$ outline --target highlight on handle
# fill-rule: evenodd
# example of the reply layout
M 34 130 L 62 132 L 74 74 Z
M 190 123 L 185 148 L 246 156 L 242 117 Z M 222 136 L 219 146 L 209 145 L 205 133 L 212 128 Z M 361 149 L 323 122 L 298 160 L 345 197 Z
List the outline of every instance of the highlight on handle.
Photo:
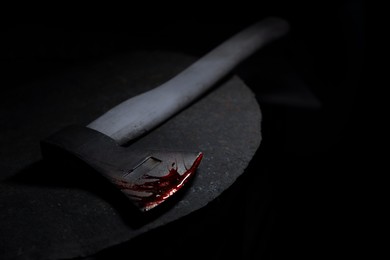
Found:
M 163 122 L 184 108 L 212 87 L 221 79 L 229 73 L 240 63 L 265 45 L 285 35 L 289 29 L 289 24 L 281 18 L 271 17 L 263 20 L 248 27 L 222 43 L 173 78 L 159 86 L 149 91 L 129 99 L 111 109 L 88 125 L 87 127 L 91 128 L 109 136 L 118 142 L 118 144 L 124 144 L 135 138 L 149 131 Z

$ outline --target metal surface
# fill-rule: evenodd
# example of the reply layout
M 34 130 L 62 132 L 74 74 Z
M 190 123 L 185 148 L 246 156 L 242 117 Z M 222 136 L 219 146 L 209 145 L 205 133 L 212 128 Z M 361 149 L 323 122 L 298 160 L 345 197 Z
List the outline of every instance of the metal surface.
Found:
M 114 184 L 121 189 L 122 192 L 128 196 L 135 205 L 143 211 L 147 211 L 159 205 L 184 186 L 184 185 L 195 172 L 201 161 L 203 154 L 177 152 L 173 153 L 161 152 L 153 152 L 144 159 L 132 169 L 124 171 L 123 175 L 110 179 Z
M 157 151 L 151 150 L 136 150 L 123 147 L 117 145 L 114 140 L 94 130 L 85 127 L 75 126 L 69 126 L 56 133 L 42 142 L 42 151 L 46 157 L 51 156 L 56 149 L 64 150 L 73 155 L 79 158 L 98 171 L 125 194 L 133 203 L 136 207 L 142 211 L 147 211 L 157 206 L 165 201 L 172 195 L 182 188 L 185 184 L 195 172 L 203 157 L 203 153 Z

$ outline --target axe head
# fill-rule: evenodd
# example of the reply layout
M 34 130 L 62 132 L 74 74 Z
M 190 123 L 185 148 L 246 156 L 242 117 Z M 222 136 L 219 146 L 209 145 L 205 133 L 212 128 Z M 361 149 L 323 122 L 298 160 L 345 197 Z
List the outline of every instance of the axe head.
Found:
M 86 127 L 74 126 L 69 126 L 54 134 L 41 142 L 42 153 L 44 157 L 53 157 L 52 148 L 64 150 L 79 158 L 105 177 L 121 191 L 125 194 L 136 207 L 142 211 L 147 211 L 161 204 L 178 191 L 189 181 L 196 171 L 202 159 L 203 154 L 199 152 L 178 152 L 151 150 L 136 151 L 130 147 L 123 147 L 119 145 L 111 138 L 99 132 Z

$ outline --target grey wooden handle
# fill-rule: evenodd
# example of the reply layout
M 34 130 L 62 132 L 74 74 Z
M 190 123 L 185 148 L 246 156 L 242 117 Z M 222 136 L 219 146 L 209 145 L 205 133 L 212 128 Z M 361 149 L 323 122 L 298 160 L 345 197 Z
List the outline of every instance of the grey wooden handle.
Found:
M 115 140 L 121 145 L 139 136 L 155 127 L 181 110 L 213 86 L 219 80 L 231 72 L 233 68 L 260 48 L 273 40 L 282 36 L 288 31 L 289 25 L 285 20 L 278 18 L 267 18 L 243 30 L 221 44 L 177 75 L 173 78 L 159 86 L 149 91 L 129 99 L 111 109 L 88 125 L 88 127 L 96 130 L 109 136 Z

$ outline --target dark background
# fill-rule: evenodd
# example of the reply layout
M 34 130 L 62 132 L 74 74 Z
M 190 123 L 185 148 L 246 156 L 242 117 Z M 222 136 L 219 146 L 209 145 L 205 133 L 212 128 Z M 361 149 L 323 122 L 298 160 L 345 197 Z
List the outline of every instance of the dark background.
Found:
M 246 259 L 276 259 L 286 256 L 293 256 L 316 259 L 320 257 L 348 257 L 351 252 L 364 252 L 364 247 L 359 246 L 364 229 L 361 225 L 361 212 L 365 201 L 364 188 L 358 186 L 362 180 L 360 172 L 365 166 L 365 150 L 370 146 L 371 138 L 364 138 L 371 123 L 366 109 L 361 106 L 362 97 L 369 98 L 364 80 L 364 66 L 365 22 L 363 1 L 339 1 L 335 4 L 309 4 L 285 3 L 277 2 L 262 4 L 255 10 L 248 7 L 236 10 L 241 15 L 220 12 L 214 17 L 200 13 L 179 18 L 172 15 L 123 19 L 119 21 L 78 23 L 38 23 L 6 24 L 3 33 L 0 54 L 2 69 L 1 97 L 5 98 L 7 94 L 40 79 L 53 76 L 62 71 L 75 66 L 92 64 L 109 56 L 139 49 L 171 50 L 197 56 L 201 56 L 234 33 L 256 21 L 270 15 L 280 16 L 290 22 L 291 30 L 288 36 L 268 46 L 238 67 L 236 72 L 254 92 L 262 109 L 263 117 L 262 127 L 263 139 L 261 146 L 243 177 L 218 199 L 202 210 L 185 219 L 152 232 L 123 245 L 105 251 L 93 257 L 103 259 L 114 256 L 125 255 L 136 250 L 143 254 L 153 240 L 153 252 L 147 251 L 150 256 L 174 256 L 181 257 L 186 253 L 199 257 L 207 256 L 220 259 L 230 256 Z M 250 10 L 248 15 L 241 11 Z

